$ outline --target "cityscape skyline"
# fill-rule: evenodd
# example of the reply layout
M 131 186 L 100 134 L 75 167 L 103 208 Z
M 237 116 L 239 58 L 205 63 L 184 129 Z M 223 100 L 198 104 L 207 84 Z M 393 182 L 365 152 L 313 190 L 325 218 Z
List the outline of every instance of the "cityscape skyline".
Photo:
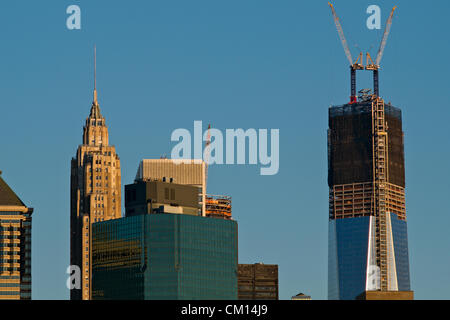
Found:
M 344 60 L 326 7 L 307 4 L 323 16 L 320 32 L 335 55 L 325 66 L 340 66 L 331 69 L 335 79 L 328 79 L 332 89 L 323 96 L 312 96 L 307 91 L 323 81 L 313 77 L 311 86 L 299 79 L 300 74 L 314 74 L 313 69 L 295 61 L 305 59 L 294 55 L 282 64 L 283 50 L 300 53 L 300 46 L 290 47 L 289 37 L 277 40 L 282 50 L 272 48 L 251 60 L 249 47 L 241 43 L 249 55 L 244 57 L 236 52 L 228 59 L 216 49 L 202 56 L 205 60 L 173 54 L 164 60 L 161 51 L 153 56 L 150 49 L 157 47 L 133 44 L 116 28 L 125 43 L 136 49 L 144 49 L 135 61 L 126 58 L 140 50 L 120 50 L 111 39 L 96 42 L 99 49 L 99 87 L 102 110 L 113 132 L 112 137 L 123 166 L 122 186 L 132 182 L 139 160 L 146 158 L 157 158 L 170 151 L 170 131 L 180 127 L 190 127 L 193 120 L 201 120 L 219 128 L 281 128 L 281 162 L 279 174 L 272 177 L 260 177 L 256 166 L 211 166 L 211 190 L 233 196 L 233 214 L 239 221 L 240 261 L 273 263 L 280 264 L 280 299 L 288 299 L 299 292 L 305 292 L 314 299 L 326 299 L 327 216 L 326 155 L 326 109 L 334 101 L 345 101 L 348 83 Z M 33 299 L 69 298 L 65 285 L 68 256 L 68 204 L 67 162 L 73 155 L 73 147 L 79 144 L 79 130 L 86 113 L 92 89 L 92 31 L 87 26 L 88 31 L 77 36 L 56 33 L 59 39 L 76 38 L 72 45 L 58 51 L 61 56 L 53 66 L 47 58 L 36 67 L 27 62 L 19 68 L 30 68 L 30 80 L 18 77 L 14 64 L 6 67 L 6 78 L 11 75 L 12 83 L 1 80 L 4 90 L 1 103 L 15 107 L 5 109 L 3 119 L 15 119 L 20 108 L 27 112 L 21 116 L 22 131 L 3 121 L 0 142 L 3 151 L 0 164 L 5 179 L 24 201 L 38 212 L 33 223 Z M 434 227 L 443 228 L 447 220 L 442 200 L 427 210 L 423 203 L 425 196 L 435 199 L 449 190 L 440 177 L 449 173 L 443 160 L 448 150 L 434 150 L 428 144 L 429 139 L 446 143 L 443 119 L 431 119 L 419 112 L 423 97 L 408 98 L 411 87 L 399 85 L 399 90 L 394 90 L 394 83 L 407 83 L 407 75 L 398 73 L 410 60 L 406 59 L 395 65 L 403 47 L 398 45 L 402 31 L 393 31 L 389 54 L 385 58 L 381 94 L 404 110 L 408 221 L 411 262 L 411 286 L 418 299 L 446 297 L 445 284 L 448 277 L 443 267 L 449 265 L 448 257 L 438 257 L 437 251 L 425 250 L 433 245 L 443 246 L 445 231 L 433 233 Z M 282 196 L 285 189 L 295 189 L 287 194 L 298 199 L 298 210 L 277 213 L 278 221 L 272 221 L 274 213 L 267 206 L 256 202 L 271 195 Z M 39 159 L 30 168 L 25 160 L 10 157 L 21 153 L 17 145 L 27 147 L 30 152 L 48 152 L 52 155 L 46 163 Z M 233 85 L 231 79 L 238 75 L 238 68 L 226 71 L 209 57 L 212 52 L 228 63 L 228 67 L 246 65 L 244 76 Z M 441 270 L 445 280 L 426 282 L 426 268 L 431 262 L 434 269 Z M 267 64 L 272 56 L 281 59 L 258 81 L 254 81 L 262 75 L 257 69 Z M 434 212 L 443 222 L 438 226 L 420 216 L 420 212 Z M 296 257 L 291 256 L 296 243 L 312 239 L 318 241 L 299 249 Z M 425 118 L 429 131 L 426 139 L 419 135 L 419 120 Z M 46 187 L 38 191 L 26 177 L 42 181 Z M 439 184 L 440 188 L 433 194 L 425 189 L 426 182 Z M 50 73 L 41 84 L 36 79 L 45 66 Z M 164 66 L 144 61 L 147 54 L 157 61 L 165 61 Z M 100 10 L 99 6 L 80 1 L 82 8 Z M 23 52 L 13 59 L 11 50 L 5 54 L 14 62 L 24 58 Z M 51 218 L 53 228 L 48 235 L 42 235 Z M 172 69 L 164 70 L 175 56 L 177 61 Z M 240 177 L 244 182 L 237 187 L 232 177 Z M 274 223 L 274 234 L 267 235 L 267 227 Z M 448 116 L 448 111 L 436 102 L 436 108 Z M 206 86 L 210 79 L 218 79 L 218 84 Z M 55 111 L 64 118 L 61 122 L 54 119 Z M 248 21 L 241 17 L 239 23 L 249 28 Z M 266 43 L 259 38 L 252 44 L 261 46 Z M 305 268 L 305 275 L 297 275 L 299 266 Z M 194 85 L 190 84 L 188 75 L 197 77 Z M 294 25 L 294 15 L 289 15 L 289 27 Z M 290 113 L 297 115 L 297 122 L 285 115 Z M 281 252 L 275 248 L 288 245 L 292 246 Z M 43 173 L 53 170 L 46 182 Z M 265 238 L 261 246 L 252 240 Z M 405 1 L 399 13 L 408 10 Z M 46 48 L 37 48 L 40 57 Z M 436 88 L 444 88 L 445 78 Z M 50 29 L 55 20 L 43 26 Z M 345 19 L 345 25 L 352 25 L 351 19 Z M 423 155 L 423 148 L 429 152 L 427 159 Z M 422 173 L 425 167 L 430 168 L 426 176 Z M 426 233 L 422 235 L 419 228 L 424 226 Z M 340 10 L 350 10 L 341 3 Z M 21 84 L 20 92 L 13 82 Z M 252 35 L 260 34 L 251 27 Z M 276 42 L 276 36 L 271 34 L 271 41 Z M 316 58 L 320 60 L 326 55 L 322 53 Z M 408 19 L 404 13 L 398 19 Z M 56 245 L 51 239 L 61 239 Z M 278 29 L 287 31 L 280 23 Z M 48 48 L 55 48 L 46 40 Z M 299 150 L 292 150 L 292 146 L 299 146 Z M 205 86 L 213 90 L 202 91 Z M 263 109 L 263 114 L 253 112 Z M 395 29 L 402 29 L 399 22 Z M 62 40 L 67 46 L 70 40 Z M 194 66 L 202 66 L 199 72 Z M 430 158 L 436 166 L 430 166 Z M 44 259 L 54 262 L 45 264 Z M 146 146 L 140 151 L 138 145 Z M 222 102 L 217 97 L 226 97 Z M 159 10 L 170 10 L 163 6 Z M 34 106 L 45 105 L 45 109 Z

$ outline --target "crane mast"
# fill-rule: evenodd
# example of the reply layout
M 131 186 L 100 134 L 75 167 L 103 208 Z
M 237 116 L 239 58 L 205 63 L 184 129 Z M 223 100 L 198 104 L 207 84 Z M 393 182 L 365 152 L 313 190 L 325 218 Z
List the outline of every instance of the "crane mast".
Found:
M 205 195 L 206 193 L 207 184 L 208 178 L 208 166 L 210 161 L 211 147 L 210 148 L 211 140 L 211 132 L 210 134 L 211 129 L 211 125 L 209 123 L 208 128 L 207 137 L 205 145 L 204 157 L 205 165 Z
M 393 16 L 396 6 L 394 6 L 387 20 L 384 32 L 376 58 L 374 63 L 371 58 L 369 53 L 367 53 L 367 61 L 365 69 L 373 71 L 373 77 L 374 93 L 375 97 L 379 97 L 379 72 L 380 64 L 384 51 L 390 31 L 392 24 Z

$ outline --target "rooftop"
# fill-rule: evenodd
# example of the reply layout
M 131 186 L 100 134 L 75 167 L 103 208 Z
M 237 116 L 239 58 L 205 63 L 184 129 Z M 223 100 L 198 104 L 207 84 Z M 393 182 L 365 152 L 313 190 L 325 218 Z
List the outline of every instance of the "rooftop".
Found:
M 0 206 L 25 206 L 25 205 L 9 186 L 2 178 L 0 175 Z M 0 174 L 1 176 L 1 172 L 0 170 Z

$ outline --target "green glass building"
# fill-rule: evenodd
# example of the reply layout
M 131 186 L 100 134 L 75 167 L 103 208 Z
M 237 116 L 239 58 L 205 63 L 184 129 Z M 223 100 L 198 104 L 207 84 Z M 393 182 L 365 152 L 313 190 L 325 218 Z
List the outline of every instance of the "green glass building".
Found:
M 161 213 L 132 216 L 93 224 L 92 241 L 92 283 L 93 287 L 92 298 L 96 300 L 126 299 L 141 300 L 196 300 L 217 299 L 236 300 L 237 294 L 238 245 L 237 221 L 232 220 L 216 219 L 199 216 Z

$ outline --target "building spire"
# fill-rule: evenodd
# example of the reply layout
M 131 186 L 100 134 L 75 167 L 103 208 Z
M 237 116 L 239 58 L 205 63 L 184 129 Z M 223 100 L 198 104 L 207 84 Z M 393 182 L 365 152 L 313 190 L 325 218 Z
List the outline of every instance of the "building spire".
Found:
M 96 45 L 94 45 L 94 94 L 93 103 L 94 105 L 98 105 L 97 95 L 96 84 Z

